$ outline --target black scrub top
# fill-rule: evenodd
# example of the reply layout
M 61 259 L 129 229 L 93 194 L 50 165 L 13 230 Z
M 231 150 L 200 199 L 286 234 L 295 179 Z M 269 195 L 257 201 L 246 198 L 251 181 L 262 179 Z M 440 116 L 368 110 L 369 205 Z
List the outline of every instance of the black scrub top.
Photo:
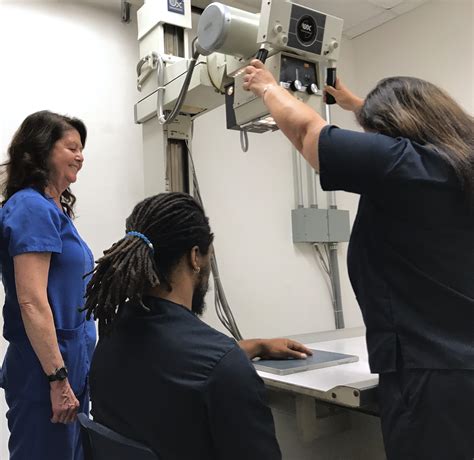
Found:
M 246 355 L 234 340 L 211 328 L 183 306 L 162 299 L 147 297 L 143 300 L 150 311 L 129 303 L 123 305 L 111 336 L 100 339 L 93 358 L 90 376 L 92 411 L 94 419 L 126 437 L 147 444 L 164 460 L 282 460 L 276 437 L 272 414 L 266 403 L 264 384 Z
M 474 213 L 464 197 L 460 183 L 453 169 L 435 148 L 416 143 L 404 138 L 393 138 L 379 134 L 354 132 L 327 125 L 321 132 L 319 144 L 320 178 L 322 188 L 327 191 L 342 190 L 362 195 L 349 243 L 348 260 L 349 276 L 365 321 L 370 365 L 373 373 L 391 372 L 399 368 L 450 369 L 474 369 Z

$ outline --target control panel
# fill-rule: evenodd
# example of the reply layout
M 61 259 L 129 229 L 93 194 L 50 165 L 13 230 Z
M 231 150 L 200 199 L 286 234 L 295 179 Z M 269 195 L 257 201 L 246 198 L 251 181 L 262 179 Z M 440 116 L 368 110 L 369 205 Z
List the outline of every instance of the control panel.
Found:
M 319 89 L 317 66 L 315 62 L 308 61 L 288 55 L 282 54 L 280 72 L 280 82 L 282 86 L 294 92 L 306 92 L 309 94 L 317 94 Z

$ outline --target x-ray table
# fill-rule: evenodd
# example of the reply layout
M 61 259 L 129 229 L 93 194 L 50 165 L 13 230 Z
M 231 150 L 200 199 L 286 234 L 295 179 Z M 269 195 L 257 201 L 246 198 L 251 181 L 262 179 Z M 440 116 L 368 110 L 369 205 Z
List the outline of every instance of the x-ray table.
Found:
M 268 388 L 283 390 L 344 406 L 357 409 L 372 408 L 376 405 L 376 399 L 378 376 L 370 372 L 367 353 L 364 328 L 354 328 L 321 333 L 307 334 L 290 337 L 303 343 L 310 348 L 358 356 L 359 360 L 355 362 L 317 369 L 294 373 L 287 375 L 279 375 L 267 372 L 258 371 Z

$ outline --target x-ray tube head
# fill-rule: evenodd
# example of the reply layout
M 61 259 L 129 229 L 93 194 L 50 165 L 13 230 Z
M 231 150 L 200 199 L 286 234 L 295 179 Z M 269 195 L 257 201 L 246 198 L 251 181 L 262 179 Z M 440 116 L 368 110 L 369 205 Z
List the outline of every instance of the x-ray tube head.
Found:
M 259 15 L 251 13 L 216 2 L 213 2 L 205 9 L 200 18 L 198 28 L 196 48 L 201 54 L 206 56 L 214 52 L 217 52 L 247 59 L 256 54 L 258 50 L 257 38 L 259 25 Z

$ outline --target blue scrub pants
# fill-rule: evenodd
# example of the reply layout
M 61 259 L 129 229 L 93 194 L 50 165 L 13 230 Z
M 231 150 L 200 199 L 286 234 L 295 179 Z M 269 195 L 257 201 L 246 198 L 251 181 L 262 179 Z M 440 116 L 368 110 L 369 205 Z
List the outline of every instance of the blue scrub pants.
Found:
M 8 405 L 7 417 L 10 434 L 9 444 L 10 460 L 83 460 L 79 422 L 66 425 L 51 422 L 52 412 L 50 398 L 50 386 L 38 360 L 28 340 L 10 342 L 3 364 L 2 375 L 6 401 Z M 93 348 L 93 341 L 87 341 L 84 322 L 75 329 L 69 330 L 57 329 L 58 345 L 69 372 L 69 383 L 80 404 L 80 411 L 89 414 L 89 394 L 87 380 L 89 361 Z M 94 328 L 93 324 L 89 327 Z
M 34 402 L 16 398 L 12 399 L 6 397 L 9 408 L 7 415 L 8 424 L 11 435 L 9 441 L 10 460 L 84 460 L 80 432 L 80 425 L 78 421 L 67 425 L 59 423 L 53 424 L 50 420 L 52 415 L 51 402 Z M 87 389 L 78 399 L 80 403 L 80 412 L 88 413 L 89 407 L 89 395 Z

